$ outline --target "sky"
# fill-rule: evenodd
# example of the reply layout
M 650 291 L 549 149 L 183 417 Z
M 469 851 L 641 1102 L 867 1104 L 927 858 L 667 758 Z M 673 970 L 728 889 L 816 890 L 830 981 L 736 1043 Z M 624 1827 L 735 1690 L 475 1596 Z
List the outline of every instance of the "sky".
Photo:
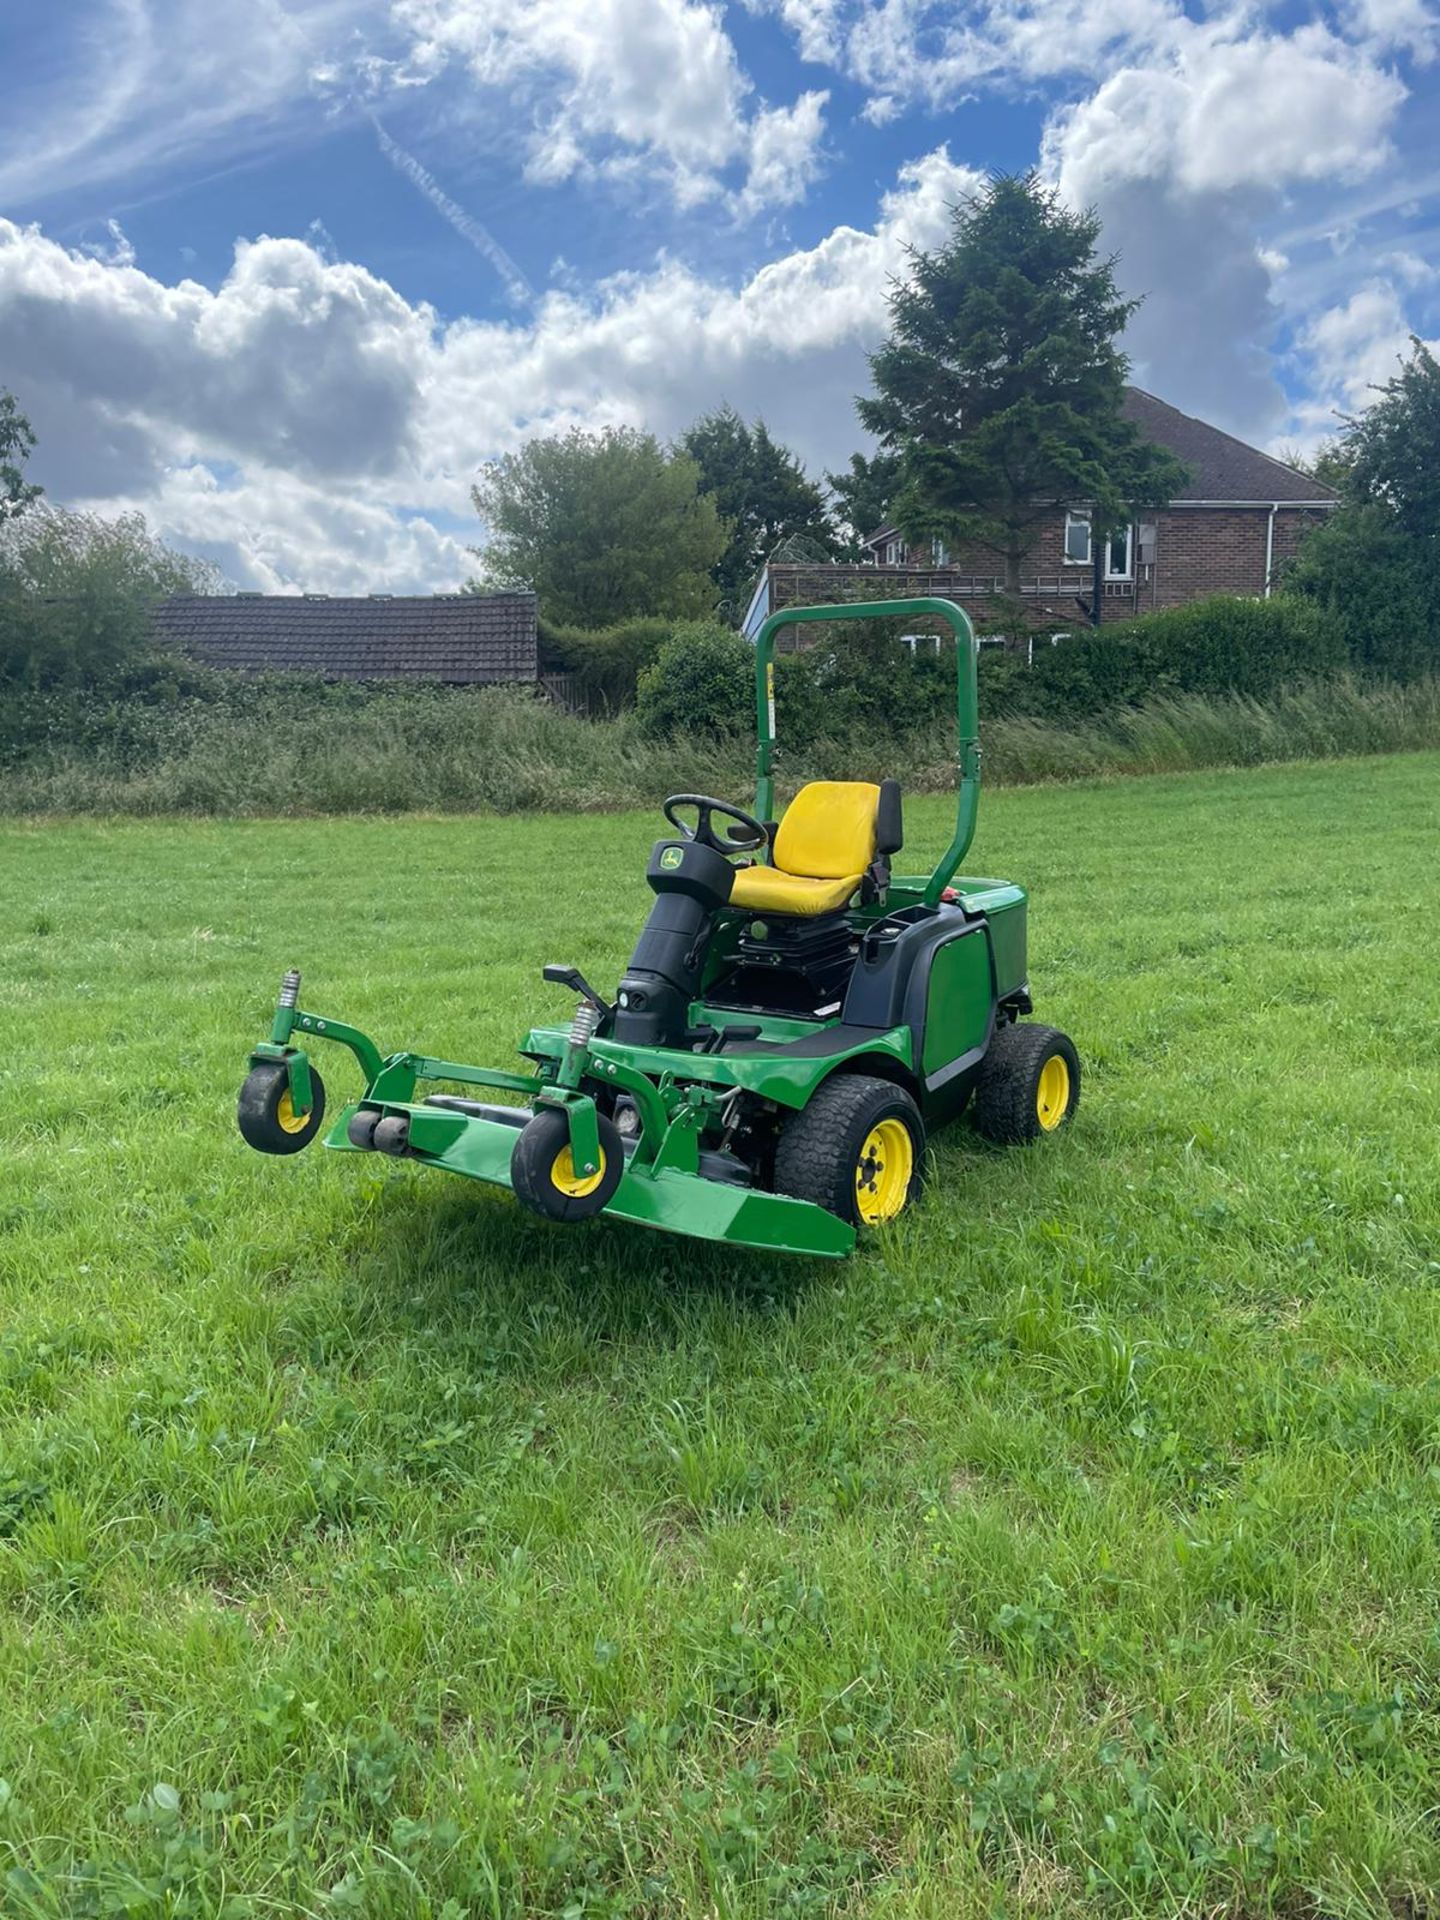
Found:
M 671 437 L 721 402 L 762 417 L 817 475 L 868 446 L 853 411 L 909 250 L 943 245 L 955 207 L 991 173 L 1038 168 L 1070 204 L 1097 208 L 1125 290 L 1144 299 L 1125 341 L 1136 383 L 1262 447 L 1312 449 L 1394 369 L 1410 335 L 1440 336 L 1440 23 L 1431 0 L 1336 0 L 1328 7 L 1039 0 L 417 0 L 0 0 L 0 386 L 14 391 L 39 438 L 30 473 L 55 501 L 107 514 L 138 509 L 168 541 L 214 561 L 237 588 L 341 593 L 450 591 L 474 571 L 476 469 L 538 434 L 625 423 Z

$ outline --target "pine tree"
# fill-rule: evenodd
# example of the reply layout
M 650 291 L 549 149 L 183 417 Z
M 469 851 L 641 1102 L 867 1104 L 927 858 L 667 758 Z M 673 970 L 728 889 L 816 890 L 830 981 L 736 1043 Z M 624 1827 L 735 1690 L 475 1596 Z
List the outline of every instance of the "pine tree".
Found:
M 942 251 L 912 256 L 911 275 L 891 296 L 891 335 L 870 361 L 876 393 L 857 402 L 861 421 L 901 463 L 901 488 L 891 511 L 908 539 L 939 535 L 954 544 L 979 544 L 1001 557 L 1007 595 L 1016 599 L 1036 529 L 1063 503 L 1089 503 L 1096 539 L 1127 523 L 1139 508 L 1163 505 L 1185 478 L 1182 463 L 1146 442 L 1120 415 L 1128 364 L 1116 341 L 1139 303 L 1120 296 L 1112 262 L 1095 257 L 1101 228 L 1094 212 L 1073 213 L 1034 174 L 999 178 L 955 212 L 952 236 Z

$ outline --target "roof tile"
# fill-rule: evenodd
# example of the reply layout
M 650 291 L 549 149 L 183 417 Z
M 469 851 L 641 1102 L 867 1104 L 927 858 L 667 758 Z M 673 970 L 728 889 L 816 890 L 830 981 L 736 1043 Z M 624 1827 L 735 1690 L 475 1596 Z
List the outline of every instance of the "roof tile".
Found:
M 342 680 L 403 679 L 468 684 L 534 682 L 538 676 L 536 597 L 532 592 L 362 598 L 286 595 L 177 596 L 158 605 L 153 618 L 160 637 L 208 665 L 246 672 L 307 671 Z

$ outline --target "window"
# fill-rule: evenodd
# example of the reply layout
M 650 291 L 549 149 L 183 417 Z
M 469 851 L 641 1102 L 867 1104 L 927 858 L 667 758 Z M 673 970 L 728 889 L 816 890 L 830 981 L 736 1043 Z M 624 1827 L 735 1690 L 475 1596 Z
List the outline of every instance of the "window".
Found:
M 1129 580 L 1132 576 L 1132 540 L 1133 528 L 1127 525 L 1110 536 L 1106 549 L 1105 576 L 1111 580 Z
M 885 542 L 883 553 L 883 564 L 890 566 L 904 566 L 906 554 L 904 541 L 898 537 L 892 537 Z
M 1072 566 L 1089 566 L 1091 562 L 1091 528 L 1089 512 L 1071 510 L 1066 512 L 1064 539 L 1064 556 L 1066 564 Z
M 930 548 L 932 565 L 938 568 L 948 567 L 950 560 L 950 554 L 948 544 L 943 538 L 937 536 L 931 539 Z

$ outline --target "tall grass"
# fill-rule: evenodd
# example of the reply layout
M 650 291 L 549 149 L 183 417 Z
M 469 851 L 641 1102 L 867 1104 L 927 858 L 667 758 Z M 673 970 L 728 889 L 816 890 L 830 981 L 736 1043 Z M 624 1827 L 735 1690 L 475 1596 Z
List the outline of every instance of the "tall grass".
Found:
M 630 713 L 604 720 L 579 719 L 512 690 L 459 693 L 423 689 L 372 699 L 311 702 L 270 688 L 245 707 L 184 702 L 129 711 L 78 744 L 64 738 L 41 744 L 0 770 L 0 810 L 11 814 L 70 813 L 224 816 L 432 811 L 595 811 L 644 804 L 681 789 L 742 794 L 751 774 L 749 740 L 648 739 Z M 1071 726 L 1003 713 L 985 718 L 983 732 L 987 784 L 1013 785 L 1410 750 L 1440 745 L 1440 678 L 1399 686 L 1342 679 L 1297 687 L 1264 702 L 1245 696 L 1175 695 Z M 953 782 L 953 744 L 943 727 L 906 734 L 824 738 L 786 753 L 782 717 L 781 781 L 792 787 L 809 778 L 899 776 L 911 791 L 945 791 Z

